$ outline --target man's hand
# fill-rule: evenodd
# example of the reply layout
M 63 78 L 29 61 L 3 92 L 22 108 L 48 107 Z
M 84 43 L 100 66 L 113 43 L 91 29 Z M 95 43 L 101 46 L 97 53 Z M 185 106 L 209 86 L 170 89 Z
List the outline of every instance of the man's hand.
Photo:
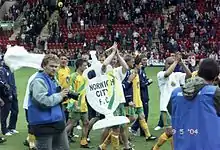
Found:
M 182 63 L 182 56 L 178 51 L 176 54 L 175 61 L 179 62 L 177 63 Z
M 118 44 L 115 42 L 114 43 L 111 47 L 106 50 L 105 51 L 105 52 L 109 52 L 110 50 L 114 50 L 112 51 L 116 52 Z
M 64 98 L 65 96 L 66 98 L 69 92 L 69 89 L 64 89 L 60 92 L 62 94 L 60 95 Z
M 5 103 L 4 102 L 0 97 L 0 107 L 3 107 Z
M 111 47 L 113 50 L 117 50 L 118 49 L 117 46 L 118 46 L 117 42 L 114 42 L 113 46 Z
M 134 107 L 135 107 L 135 104 L 131 101 L 130 103 L 129 101 L 129 106 Z
M 116 50 L 116 55 L 119 56 L 120 56 L 120 54 L 118 48 Z

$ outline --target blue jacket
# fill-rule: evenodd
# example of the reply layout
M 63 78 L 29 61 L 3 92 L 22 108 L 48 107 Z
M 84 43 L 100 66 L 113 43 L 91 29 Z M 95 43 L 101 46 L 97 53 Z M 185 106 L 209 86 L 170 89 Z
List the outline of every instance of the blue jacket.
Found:
M 148 78 L 147 80 L 146 75 L 144 71 L 143 70 L 139 70 L 138 74 L 140 79 L 141 96 L 142 102 L 144 103 L 148 102 L 149 98 L 148 94 L 148 90 L 147 86 L 149 85 Z M 126 75 L 123 81 L 122 80 L 122 84 L 124 92 L 126 102 L 126 106 L 128 106 L 128 103 L 132 101 L 133 101 L 133 92 L 132 81 L 130 84 L 128 81 L 130 74 L 131 76 L 131 71 L 129 71 L 131 70 L 127 71 Z
M 200 90 L 199 90 L 197 95 L 191 100 L 187 100 L 183 95 L 182 89 L 178 88 L 174 90 L 171 96 L 172 110 L 172 125 L 174 133 L 173 137 L 174 143 L 174 149 L 177 150 L 220 150 L 220 141 L 219 143 L 220 135 L 220 119 L 215 108 L 214 103 L 214 96 L 216 91 L 216 87 L 211 85 L 206 85 Z
M 60 104 L 50 108 L 42 108 L 39 106 L 32 100 L 31 93 L 30 94 L 28 104 L 28 120 L 30 125 L 38 125 L 54 123 L 62 121 L 66 120 L 65 119 L 64 114 Z M 48 88 L 48 96 L 49 96 L 57 92 L 57 86 L 49 77 L 44 74 L 46 73 L 40 72 L 42 73 L 38 73 L 35 78 L 40 78 L 44 81 Z
M 7 71 L 4 67 L 0 67 L 0 97 L 5 101 L 3 102 L 7 102 L 9 99 L 9 98 L 12 94 L 10 90 L 11 89 L 6 86 L 8 83 L 8 76 Z
M 15 80 L 14 73 L 12 73 L 9 67 L 4 64 L 3 66 L 7 72 L 7 83 L 9 84 L 10 88 L 10 92 L 11 92 L 13 96 L 17 97 L 17 92 Z
M 147 103 L 149 100 L 149 98 L 148 87 L 150 83 L 148 82 L 148 78 L 147 77 L 144 69 L 146 68 L 142 68 L 139 72 L 140 84 L 141 94 L 141 98 L 143 103 Z

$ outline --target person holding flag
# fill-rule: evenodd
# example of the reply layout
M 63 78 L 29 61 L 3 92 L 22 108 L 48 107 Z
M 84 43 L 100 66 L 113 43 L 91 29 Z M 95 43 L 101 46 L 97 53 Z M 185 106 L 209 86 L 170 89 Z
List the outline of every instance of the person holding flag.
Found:
M 113 59 L 107 59 L 103 62 L 105 62 L 107 65 L 106 60 L 111 64 L 106 71 L 106 73 L 114 76 L 119 81 L 116 86 L 117 88 L 116 92 L 118 96 L 119 97 L 115 97 L 120 101 L 120 103 L 118 107 L 114 113 L 114 115 L 119 116 L 126 116 L 125 106 L 125 99 L 122 86 L 122 82 L 124 79 L 129 68 L 127 64 L 123 58 L 121 56 L 117 47 L 117 46 L 116 42 L 113 46 L 113 50 L 111 54 L 108 56 L 112 58 Z M 124 150 L 130 150 L 134 149 L 130 146 L 128 139 L 128 137 L 125 132 L 126 130 L 126 126 L 124 123 L 123 125 L 111 127 L 112 128 L 106 128 L 103 133 L 101 142 L 102 141 L 101 145 L 99 145 L 98 149 L 101 150 L 105 150 L 107 146 L 109 143 L 109 139 L 111 139 L 112 149 L 116 150 L 119 149 L 119 138 L 121 135 L 124 147 Z M 117 66 L 117 62 L 119 62 L 120 66 L 118 68 Z

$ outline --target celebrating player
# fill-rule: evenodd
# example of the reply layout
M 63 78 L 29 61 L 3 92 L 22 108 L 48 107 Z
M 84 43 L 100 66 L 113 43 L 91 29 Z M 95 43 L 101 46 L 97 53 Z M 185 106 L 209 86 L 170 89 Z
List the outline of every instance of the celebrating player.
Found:
M 162 114 L 163 122 L 165 127 L 167 127 L 169 126 L 168 119 L 168 111 L 167 107 L 170 99 L 170 96 L 173 90 L 178 87 L 185 84 L 185 79 L 186 79 L 191 77 L 191 72 L 186 66 L 183 62 L 180 54 L 178 52 L 175 57 L 169 57 L 166 59 L 165 66 L 165 71 L 160 71 L 157 75 L 159 88 L 160 90 L 160 110 Z M 156 144 L 153 148 L 153 150 L 158 150 L 160 146 L 161 146 L 171 137 L 170 130 L 168 130 L 160 136 L 157 143 Z M 177 64 L 181 65 L 183 69 L 186 73 L 176 72 L 174 72 L 175 67 L 176 69 Z

